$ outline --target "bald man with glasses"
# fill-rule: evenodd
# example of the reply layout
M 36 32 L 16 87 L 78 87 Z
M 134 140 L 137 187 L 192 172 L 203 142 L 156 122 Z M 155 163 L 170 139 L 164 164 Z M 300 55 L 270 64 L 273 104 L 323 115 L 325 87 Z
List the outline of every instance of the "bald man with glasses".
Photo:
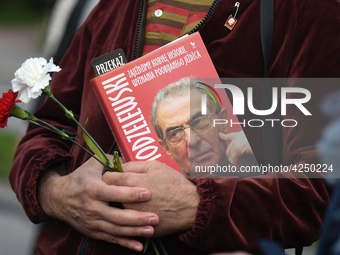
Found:
M 230 163 L 228 159 L 231 153 L 226 140 L 232 140 L 230 135 L 226 135 L 228 130 L 228 124 L 213 126 L 213 119 L 228 119 L 228 112 L 218 104 L 216 105 L 210 97 L 208 97 L 207 115 L 202 115 L 201 110 L 201 91 L 196 88 L 201 83 L 194 79 L 186 77 L 174 83 L 170 84 L 159 92 L 155 98 L 151 108 L 151 122 L 154 127 L 159 138 L 159 143 L 171 158 L 175 160 L 181 169 L 183 174 L 189 179 L 190 173 L 194 173 L 196 167 L 213 166 L 229 166 Z M 238 140 L 238 146 L 235 142 L 231 145 L 234 149 L 239 146 L 236 153 L 252 153 L 251 149 L 243 132 L 237 135 L 233 134 Z

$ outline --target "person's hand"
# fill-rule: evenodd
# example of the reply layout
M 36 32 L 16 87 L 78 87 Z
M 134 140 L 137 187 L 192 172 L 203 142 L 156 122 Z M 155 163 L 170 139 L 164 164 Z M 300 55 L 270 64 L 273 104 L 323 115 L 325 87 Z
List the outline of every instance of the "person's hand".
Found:
M 132 236 L 143 236 L 148 237 L 154 234 L 153 226 L 159 223 L 159 218 L 155 213 L 145 212 L 139 212 L 132 210 L 115 208 L 108 205 L 109 201 L 116 202 L 125 202 L 123 203 L 146 201 L 150 198 L 150 191 L 144 188 L 135 187 L 131 188 L 127 187 L 119 187 L 112 185 L 108 185 L 102 181 L 102 175 L 103 167 L 94 159 L 92 158 L 70 174 L 62 177 L 56 172 L 51 170 L 43 177 L 38 186 L 38 196 L 40 205 L 47 215 L 54 217 L 65 222 L 83 234 L 92 238 L 118 244 L 125 247 L 138 251 L 142 251 L 143 245 L 139 242 L 130 238 Z
M 226 155 L 230 163 L 235 166 L 246 165 L 256 164 L 256 161 L 254 157 L 253 152 L 243 131 L 239 131 L 241 132 L 235 132 L 227 134 L 222 133 L 220 132 L 218 137 L 222 140 L 226 141 L 230 141 L 226 151 Z
M 150 191 L 151 197 L 148 201 L 139 203 L 124 203 L 123 207 L 139 211 L 156 213 L 159 217 L 159 224 L 154 227 L 155 231 L 155 236 L 161 236 L 166 235 L 180 231 L 190 230 L 194 223 L 200 198 L 196 187 L 193 183 L 186 179 L 184 175 L 160 162 L 156 161 L 147 161 L 143 162 L 130 162 L 122 165 L 125 173 L 114 173 L 108 172 L 104 174 L 103 181 L 111 185 L 134 187 L 145 187 Z

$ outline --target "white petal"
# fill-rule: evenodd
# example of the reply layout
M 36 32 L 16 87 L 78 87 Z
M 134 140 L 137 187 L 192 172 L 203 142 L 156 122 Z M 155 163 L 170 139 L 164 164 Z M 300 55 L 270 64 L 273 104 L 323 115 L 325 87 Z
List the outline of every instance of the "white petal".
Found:
M 51 58 L 49 62 L 45 65 L 43 69 L 45 69 L 43 70 L 47 72 L 45 73 L 50 72 L 57 72 L 61 71 L 61 68 L 60 67 L 55 65 L 53 62 L 53 58 Z
M 26 84 L 23 83 L 19 80 L 15 78 L 11 81 L 12 85 L 12 88 L 13 92 L 17 92 L 26 87 Z
M 40 64 L 42 65 L 40 66 L 43 66 L 47 64 L 47 60 L 44 58 L 41 57 L 38 59 Z
M 23 83 L 24 79 L 22 68 L 19 68 L 14 74 L 15 78 L 16 78 L 22 81 Z
M 36 79 L 32 74 L 32 73 L 27 72 L 25 73 L 24 74 L 24 78 L 25 76 L 24 83 L 29 87 L 33 87 L 35 82 L 35 78 Z
M 20 94 L 18 98 L 20 100 L 24 103 L 28 103 L 29 101 L 28 94 L 26 89 L 24 89 L 20 91 Z
M 33 78 L 34 77 L 37 78 L 42 71 L 43 67 L 40 60 L 38 58 L 34 58 L 32 61 L 28 62 L 28 64 L 24 67 L 28 68 L 26 70 L 26 72 L 31 74 Z
M 32 90 L 27 88 L 26 87 L 27 95 L 28 100 L 31 100 L 33 98 L 32 95 Z
M 42 93 L 42 91 L 41 90 L 34 92 L 31 90 L 30 99 L 35 99 L 39 97 Z
M 45 88 L 49 85 L 49 81 L 51 80 L 51 76 L 48 74 L 36 80 L 35 81 L 34 87 L 30 90 L 35 93 L 35 92 L 40 91 Z

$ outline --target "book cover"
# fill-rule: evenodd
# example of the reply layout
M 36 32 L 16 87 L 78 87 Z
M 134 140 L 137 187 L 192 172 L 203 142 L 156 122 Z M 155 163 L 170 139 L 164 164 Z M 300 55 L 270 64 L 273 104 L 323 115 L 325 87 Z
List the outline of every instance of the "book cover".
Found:
M 150 121 L 150 108 L 158 92 L 168 85 L 176 82 L 186 77 L 198 79 L 204 85 L 213 88 L 215 84 L 220 84 L 221 82 L 199 33 L 197 32 L 166 45 L 146 55 L 103 74 L 95 78 L 90 81 L 98 98 L 113 135 L 117 143 L 121 153 L 125 161 L 137 161 L 158 160 L 179 171 L 180 167 L 166 152 L 160 145 L 158 137 Z M 230 113 L 229 118 L 234 118 L 234 123 L 237 123 L 237 117 L 232 115 L 232 107 L 224 89 L 213 89 L 214 93 L 218 93 L 217 97 L 222 103 L 222 107 L 227 109 Z M 234 132 L 242 130 L 242 127 L 235 125 L 227 131 Z

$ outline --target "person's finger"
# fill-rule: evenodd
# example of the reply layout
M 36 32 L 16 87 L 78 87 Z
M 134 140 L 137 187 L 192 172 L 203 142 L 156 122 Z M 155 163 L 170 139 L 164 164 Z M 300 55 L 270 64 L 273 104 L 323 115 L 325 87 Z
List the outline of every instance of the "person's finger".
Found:
M 231 153 L 231 154 L 228 158 L 229 162 L 233 165 L 236 165 L 237 163 L 237 156 L 234 155 L 236 154 Z
M 149 171 L 147 170 L 154 168 L 158 168 L 162 167 L 162 163 L 158 161 L 140 161 L 136 162 L 130 161 L 122 165 L 124 172 L 143 173 L 145 173 Z
M 129 180 L 131 180 L 135 174 L 136 173 L 126 172 L 121 173 L 115 172 L 106 172 L 102 177 L 102 181 L 107 184 L 109 185 L 120 186 L 130 187 L 131 186 L 136 186 L 134 185 L 130 185 Z
M 97 177 L 99 180 L 101 176 L 103 171 L 103 167 L 97 160 L 92 157 L 90 158 L 80 167 L 84 170 L 88 173 L 89 173 L 93 176 Z
M 231 154 L 232 150 L 232 144 L 230 143 L 226 150 L 226 156 L 229 158 Z
M 108 234 L 104 232 L 98 232 L 92 237 L 95 239 L 102 240 L 111 243 L 117 244 L 119 245 L 135 251 L 140 252 L 143 250 L 143 246 L 142 243 L 130 238 L 119 236 L 115 236 Z
M 103 219 L 114 224 L 122 226 L 153 226 L 158 224 L 159 222 L 159 218 L 155 213 L 145 212 L 140 212 L 133 210 L 127 209 L 123 209 L 111 207 L 109 208 L 105 207 L 102 208 L 106 211 L 101 212 Z
M 123 237 L 116 237 L 116 240 L 115 240 L 118 245 L 140 252 L 143 251 L 143 245 L 139 242 L 135 240 L 129 238 Z
M 233 252 L 219 253 L 215 253 L 209 255 L 251 255 L 250 253 L 239 251 L 235 251 L 237 252 Z
M 236 153 L 235 152 L 234 142 L 232 141 L 227 148 L 226 152 L 226 156 L 227 156 L 229 162 L 233 165 L 235 165 L 237 162 L 237 158 L 238 158 Z
M 219 138 L 222 140 L 229 141 L 233 140 L 234 136 L 234 133 L 230 133 L 226 134 L 221 132 L 219 132 Z
M 149 190 L 139 187 L 126 187 L 127 185 L 123 178 L 124 173 L 116 173 L 112 174 L 111 173 L 103 175 L 103 185 L 93 187 L 93 193 L 95 197 L 102 201 L 112 201 L 124 203 L 136 202 L 140 202 L 149 200 L 151 196 Z
M 117 236 L 124 236 L 129 237 L 138 236 L 149 237 L 153 235 L 154 231 L 153 227 L 149 226 L 141 226 L 143 227 L 137 226 L 132 226 L 134 227 L 128 226 L 122 226 L 113 224 L 106 221 L 101 220 L 95 222 L 95 228 L 112 235 Z

